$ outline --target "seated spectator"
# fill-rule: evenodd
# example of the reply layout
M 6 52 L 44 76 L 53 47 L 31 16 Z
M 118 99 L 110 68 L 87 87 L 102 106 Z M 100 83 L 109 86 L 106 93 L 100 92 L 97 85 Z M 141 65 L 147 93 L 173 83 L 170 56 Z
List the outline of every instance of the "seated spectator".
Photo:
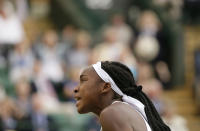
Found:
M 98 61 L 112 60 L 119 61 L 120 57 L 120 56 L 125 49 L 125 47 L 121 42 L 120 44 L 118 40 L 117 42 L 117 39 L 115 35 L 115 29 L 108 27 L 108 29 L 107 27 L 103 33 L 104 37 L 104 38 L 103 42 L 98 44 L 97 45 L 93 50 L 93 54 L 91 55 L 92 59 L 92 63 L 96 63 Z
M 159 54 L 164 52 L 160 52 L 160 44 L 157 38 L 157 34 L 161 27 L 161 24 L 156 14 L 152 11 L 143 11 L 141 15 L 138 20 L 138 34 L 136 42 L 134 46 L 134 50 L 138 58 L 143 60 L 144 61 L 151 62 L 157 58 Z
M 19 107 L 19 108 L 23 113 L 24 117 L 28 117 L 31 113 L 31 90 L 30 85 L 28 81 L 21 79 L 23 80 L 18 81 L 16 84 L 16 97 L 15 101 L 16 103 Z
M 37 93 L 38 95 L 36 96 L 40 96 L 40 100 L 42 104 L 43 108 L 44 111 L 49 112 L 53 112 L 55 111 L 60 107 L 58 106 L 59 102 L 57 98 L 57 95 L 55 91 L 52 83 L 44 73 L 42 70 L 42 64 L 40 60 L 36 60 L 34 66 L 34 68 L 31 81 L 31 86 L 33 90 L 33 93 Z
M 47 30 L 44 34 L 43 39 L 43 43 L 41 44 L 37 44 L 35 48 L 37 55 L 41 61 L 41 69 L 46 78 L 47 78 L 52 81 L 57 83 L 58 82 L 62 82 L 64 78 L 63 68 L 62 67 L 63 61 L 63 57 L 65 52 L 65 48 L 61 45 L 58 42 L 58 36 L 55 30 Z
M 171 131 L 189 131 L 188 127 L 187 126 L 187 122 L 185 118 L 180 115 L 176 113 L 176 107 L 172 101 L 170 100 L 165 100 L 163 106 L 164 104 L 163 113 L 162 111 L 162 116 L 167 125 L 170 127 Z
M 161 112 L 163 108 L 162 95 L 163 91 L 163 87 L 160 81 L 158 80 L 154 77 L 154 73 L 151 66 L 147 63 L 140 62 L 138 66 L 138 84 L 141 84 L 143 86 L 143 90 L 148 96 L 151 100 L 156 108 L 159 114 L 160 112 L 161 114 Z
M 48 125 L 49 127 L 48 123 L 49 125 L 48 121 L 47 114 L 43 112 L 42 107 L 41 99 L 40 99 L 41 97 L 39 95 L 35 94 L 32 97 L 32 109 L 31 120 L 33 128 L 33 130 L 40 131 L 40 130 L 43 131 L 48 131 Z
M 0 4 L 1 4 L 0 7 L 0 54 L 3 55 L 7 60 L 9 50 L 12 49 L 13 45 L 15 45 L 23 40 L 24 36 L 24 28 L 21 22 L 19 17 L 17 15 L 15 11 L 14 6 L 11 1 L 7 0 L 2 0 Z
M 89 58 L 91 51 L 90 46 L 91 38 L 90 34 L 86 31 L 82 31 L 84 30 L 78 32 L 76 37 L 75 42 L 71 49 L 67 54 L 67 58 L 68 62 L 67 61 L 69 68 L 81 68 L 88 65 L 89 63 Z
M 108 60 L 119 61 L 123 62 L 128 65 L 135 66 L 136 66 L 136 62 L 135 58 L 128 47 L 124 44 L 117 40 L 117 38 L 115 34 L 116 31 L 117 30 L 111 27 L 109 27 L 105 29 L 104 34 L 104 40 L 101 44 L 100 42 L 96 47 L 95 46 L 92 52 L 91 59 L 91 63 L 96 63 L 98 61 L 103 61 Z M 129 63 L 126 63 L 127 62 Z
M 15 46 L 14 50 L 12 52 L 11 51 L 9 55 L 10 71 L 10 80 L 11 78 L 12 82 L 16 82 L 21 79 L 24 78 L 28 79 L 28 81 L 31 77 L 32 72 L 33 68 L 34 60 L 34 55 L 31 49 L 30 48 L 30 44 L 28 39 L 24 39 L 23 41 L 16 45 Z
M 72 47 L 72 46 L 75 42 L 76 37 L 77 33 L 77 31 L 73 25 L 66 25 L 63 29 L 62 31 L 61 42 L 65 44 L 70 48 Z
M 23 117 L 23 118 L 18 120 L 17 127 L 17 131 L 19 130 L 20 131 L 55 131 L 55 125 L 50 116 L 47 115 L 47 112 L 44 112 L 43 107 L 43 106 L 40 95 L 39 95 L 36 93 L 32 95 L 31 100 L 31 112 L 29 116 L 27 117 Z
M 134 33 L 129 25 L 125 23 L 125 19 L 123 15 L 119 13 L 118 14 L 114 14 L 111 19 L 111 24 L 110 26 L 116 30 L 115 34 L 117 37 L 117 41 L 119 41 L 119 42 L 124 44 L 129 45 L 131 40 L 132 40 L 134 36 L 133 32 Z
M 18 107 L 11 98 L 7 97 L 4 98 L 4 99 L 0 101 L 1 108 L 0 109 L 0 130 L 15 130 L 15 129 L 17 125 L 17 120 L 21 118 L 22 117 L 22 113 L 21 112 L 18 108 Z

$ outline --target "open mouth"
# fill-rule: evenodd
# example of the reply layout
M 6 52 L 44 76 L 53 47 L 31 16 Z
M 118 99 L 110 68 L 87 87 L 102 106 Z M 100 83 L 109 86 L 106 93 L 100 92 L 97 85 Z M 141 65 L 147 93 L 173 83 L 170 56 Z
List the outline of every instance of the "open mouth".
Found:
M 76 105 L 77 107 L 78 103 L 80 103 L 81 98 L 79 97 L 75 97 L 76 101 Z
M 75 100 L 78 101 L 82 98 L 79 97 L 75 97 Z

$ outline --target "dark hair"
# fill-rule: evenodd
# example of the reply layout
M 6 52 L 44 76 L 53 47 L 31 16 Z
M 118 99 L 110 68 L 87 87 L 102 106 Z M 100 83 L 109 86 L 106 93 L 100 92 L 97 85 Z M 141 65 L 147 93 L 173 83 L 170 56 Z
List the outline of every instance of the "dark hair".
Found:
M 137 86 L 132 73 L 128 67 L 118 62 L 108 61 L 103 61 L 101 65 L 102 69 L 106 71 L 114 81 L 123 93 L 136 99 L 143 103 L 145 106 L 145 112 L 150 126 L 153 131 L 170 131 L 170 128 L 164 123 L 154 106 L 149 98 L 141 91 L 142 89 L 142 87 L 141 86 Z

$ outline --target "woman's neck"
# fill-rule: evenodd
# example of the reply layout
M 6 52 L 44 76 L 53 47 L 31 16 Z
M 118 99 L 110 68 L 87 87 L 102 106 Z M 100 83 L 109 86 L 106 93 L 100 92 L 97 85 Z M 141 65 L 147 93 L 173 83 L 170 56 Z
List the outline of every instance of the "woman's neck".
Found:
M 101 102 L 100 106 L 96 108 L 96 110 L 92 113 L 94 113 L 99 117 L 102 111 L 113 103 L 113 102 L 118 101 L 122 101 L 121 98 L 113 99 L 108 99 L 108 96 L 107 99 L 106 99 L 102 102 Z

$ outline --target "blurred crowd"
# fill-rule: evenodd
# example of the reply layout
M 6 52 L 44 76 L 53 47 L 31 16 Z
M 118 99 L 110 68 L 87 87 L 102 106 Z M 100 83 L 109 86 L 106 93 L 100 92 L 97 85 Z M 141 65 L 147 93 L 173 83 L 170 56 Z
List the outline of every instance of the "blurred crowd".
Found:
M 168 64 L 165 60 L 166 51 L 159 35 L 162 30 L 162 24 L 155 12 L 148 10 L 143 11 L 137 21 L 137 29 L 134 29 L 126 23 L 124 16 L 119 13 L 113 14 L 111 19 L 102 29 L 99 39 L 101 39 L 99 43 L 94 43 L 93 35 L 89 31 L 78 28 L 73 25 L 66 25 L 61 31 L 51 28 L 44 30 L 42 34 L 38 36 L 33 40 L 28 38 L 23 24 L 27 16 L 26 11 L 28 12 L 26 0 L 17 0 L 14 6 L 12 2 L 5 0 L 0 0 L 0 66 L 1 70 L 8 70 L 8 79 L 12 86 L 12 93 L 8 94 L 6 85 L 0 83 L 0 130 L 39 131 L 54 131 L 59 129 L 58 125 L 51 114 L 57 114 L 62 113 L 74 120 L 77 113 L 74 105 L 73 88 L 78 85 L 80 71 L 85 67 L 99 61 L 110 60 L 119 61 L 127 65 L 131 70 L 138 84 L 143 86 L 143 90 L 151 99 L 159 113 L 161 114 L 166 122 L 172 129 L 172 131 L 187 131 L 186 122 L 182 117 L 175 113 L 174 106 L 170 102 L 163 100 L 162 95 L 163 91 L 170 88 L 171 75 Z M 95 131 L 99 130 L 98 120 L 94 117 L 90 116 L 84 124 L 85 131 Z

